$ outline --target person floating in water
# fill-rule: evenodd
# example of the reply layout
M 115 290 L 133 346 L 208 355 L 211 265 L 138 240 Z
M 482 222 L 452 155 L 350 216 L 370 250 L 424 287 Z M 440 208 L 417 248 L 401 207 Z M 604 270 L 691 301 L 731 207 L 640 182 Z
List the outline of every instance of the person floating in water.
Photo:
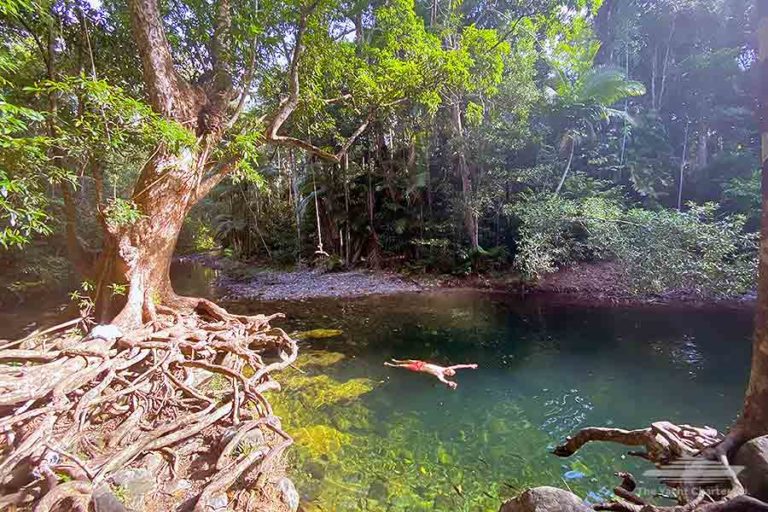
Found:
M 463 364 L 444 367 L 418 360 L 402 360 L 392 359 L 392 362 L 385 362 L 384 365 L 397 368 L 404 368 L 416 372 L 423 372 L 434 376 L 440 381 L 445 384 L 451 389 L 457 389 L 457 383 L 446 378 L 456 376 L 456 370 L 463 369 L 476 369 L 478 364 Z

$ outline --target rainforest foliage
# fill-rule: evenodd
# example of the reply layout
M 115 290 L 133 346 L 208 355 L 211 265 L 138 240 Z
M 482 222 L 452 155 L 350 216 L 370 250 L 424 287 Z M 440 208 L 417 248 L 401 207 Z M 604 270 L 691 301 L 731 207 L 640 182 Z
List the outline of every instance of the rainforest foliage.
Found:
M 131 29 L 129 6 L 122 0 L 0 0 L 0 259 L 4 292 L 9 298 L 62 281 L 78 249 L 97 254 L 108 235 L 149 219 L 139 200 L 149 185 L 136 178 L 159 151 L 206 162 L 206 173 L 226 169 L 226 176 L 187 214 L 176 252 L 221 250 L 226 256 L 265 265 L 317 264 L 330 269 L 363 267 L 460 274 L 513 269 L 534 280 L 576 261 L 619 261 L 632 290 L 643 293 L 682 289 L 706 296 L 732 296 L 753 289 L 759 205 L 758 130 L 752 112 L 755 59 L 751 1 L 741 0 L 320 0 L 210 2 L 191 0 L 158 3 L 179 77 L 202 88 L 221 87 L 220 69 L 243 94 L 226 98 L 238 115 L 230 118 L 220 142 L 203 150 L 203 132 L 218 118 L 199 114 L 196 131 L 153 110 Z M 229 12 L 229 26 L 218 24 L 213 3 Z M 225 49 L 217 36 L 223 31 L 230 37 Z M 290 117 L 274 122 L 290 103 Z M 123 290 L 126 283 L 114 282 L 111 290 Z

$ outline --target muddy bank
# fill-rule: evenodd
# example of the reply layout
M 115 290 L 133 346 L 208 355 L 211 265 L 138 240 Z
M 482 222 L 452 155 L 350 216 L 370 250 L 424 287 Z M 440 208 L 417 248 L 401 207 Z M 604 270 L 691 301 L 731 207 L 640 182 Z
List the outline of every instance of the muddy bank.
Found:
M 632 292 L 625 279 L 618 264 L 611 262 L 600 262 L 598 263 L 578 263 L 547 276 L 526 290 L 526 295 L 557 303 L 590 306 L 662 306 L 736 308 L 753 308 L 756 296 L 752 293 L 735 298 L 721 299 L 704 297 L 690 290 L 674 290 L 661 294 L 637 294 Z

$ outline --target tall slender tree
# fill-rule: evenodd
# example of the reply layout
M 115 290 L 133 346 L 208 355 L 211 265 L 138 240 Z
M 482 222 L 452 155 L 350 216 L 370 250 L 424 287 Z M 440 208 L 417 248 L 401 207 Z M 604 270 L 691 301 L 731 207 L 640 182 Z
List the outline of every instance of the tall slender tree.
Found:
M 750 439 L 768 433 L 768 0 L 757 0 L 758 70 L 759 92 L 758 90 L 757 115 L 760 123 L 762 150 L 761 155 L 761 185 L 762 205 L 758 275 L 758 292 L 754 331 L 753 350 L 750 377 L 745 399 L 743 414 L 735 429 L 735 437 L 740 440 Z

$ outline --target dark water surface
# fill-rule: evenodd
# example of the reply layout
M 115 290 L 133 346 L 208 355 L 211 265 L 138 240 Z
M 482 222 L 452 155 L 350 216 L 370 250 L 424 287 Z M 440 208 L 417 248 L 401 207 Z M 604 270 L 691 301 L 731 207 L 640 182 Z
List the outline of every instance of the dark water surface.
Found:
M 283 379 L 285 391 L 272 397 L 289 431 L 296 434 L 297 448 L 293 449 L 294 475 L 309 510 L 497 510 L 499 501 L 530 485 L 566 486 L 596 501 L 615 484 L 614 471 L 631 469 L 639 476 L 646 467 L 642 461 L 622 459 L 622 448 L 596 445 L 569 459 L 560 459 L 547 452 L 568 433 L 587 425 L 639 428 L 661 419 L 726 429 L 739 409 L 749 369 L 751 315 L 747 311 L 658 308 L 653 310 L 559 307 L 482 292 L 446 291 L 359 299 L 241 305 L 241 309 L 266 313 L 284 311 L 289 319 L 275 322 L 290 332 L 321 328 L 342 329 L 338 337 L 302 341 L 301 372 L 291 369 Z M 451 391 L 427 376 L 382 366 L 391 357 L 423 359 L 446 364 L 477 362 L 479 370 L 458 373 L 459 390 Z

